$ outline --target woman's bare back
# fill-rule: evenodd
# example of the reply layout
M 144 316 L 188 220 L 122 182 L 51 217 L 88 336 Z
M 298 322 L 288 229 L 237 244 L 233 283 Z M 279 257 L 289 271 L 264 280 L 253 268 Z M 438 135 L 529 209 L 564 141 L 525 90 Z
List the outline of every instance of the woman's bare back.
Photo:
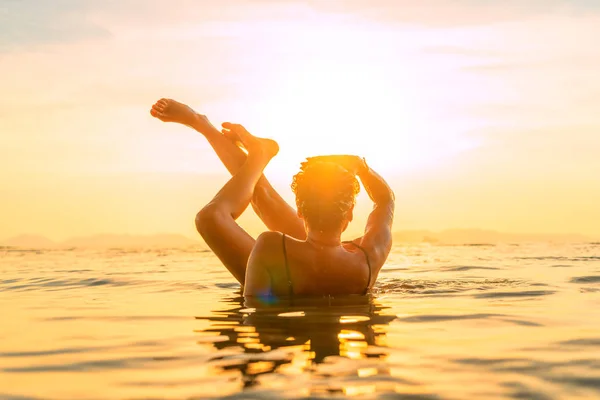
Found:
M 368 290 L 371 273 L 368 257 L 358 246 L 348 241 L 339 246 L 320 246 L 307 241 L 300 241 L 277 232 L 266 232 L 261 235 L 254 252 L 256 257 L 262 261 L 262 267 L 268 272 L 271 282 L 272 294 L 280 296 L 284 295 L 365 294 Z

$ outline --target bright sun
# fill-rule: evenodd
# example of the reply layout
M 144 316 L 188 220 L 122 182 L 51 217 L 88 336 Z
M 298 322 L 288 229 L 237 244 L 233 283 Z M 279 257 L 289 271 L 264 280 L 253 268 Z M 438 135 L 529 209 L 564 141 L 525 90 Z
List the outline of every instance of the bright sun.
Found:
M 266 111 L 264 121 L 255 121 L 260 127 L 261 134 L 276 138 L 281 144 L 280 164 L 285 170 L 296 169 L 299 162 L 308 156 L 323 154 L 356 154 L 366 157 L 370 164 L 385 172 L 400 172 L 434 164 L 452 151 L 451 146 L 442 146 L 440 139 L 449 132 L 440 130 L 443 124 L 428 123 L 425 116 L 419 113 L 419 103 L 410 92 L 395 93 L 394 77 L 389 75 L 389 71 L 367 62 L 350 64 L 342 60 L 312 60 L 296 64 L 292 70 L 270 84 L 270 90 L 255 100 Z

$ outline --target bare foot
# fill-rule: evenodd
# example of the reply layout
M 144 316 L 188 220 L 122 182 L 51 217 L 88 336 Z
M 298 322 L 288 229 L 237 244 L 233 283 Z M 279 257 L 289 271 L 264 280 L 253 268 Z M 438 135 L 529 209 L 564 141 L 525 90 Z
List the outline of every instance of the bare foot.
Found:
M 234 124 L 226 122 L 222 124 L 223 128 L 221 131 L 224 136 L 231 141 L 237 146 L 242 149 L 246 149 L 242 143 L 238 133 L 241 130 L 247 131 L 242 125 L 238 124 Z
M 274 140 L 256 137 L 248 132 L 242 125 L 227 122 L 222 124 L 224 129 L 223 132 L 225 136 L 232 140 L 241 144 L 248 152 L 248 154 L 255 154 L 264 156 L 270 159 L 278 153 L 279 149 L 278 144 Z
M 174 122 L 190 126 L 194 125 L 201 118 L 207 118 L 197 113 L 191 108 L 184 104 L 171 99 L 165 99 L 163 98 L 156 102 L 152 107 L 150 112 L 152 116 L 164 122 Z
M 235 143 L 238 147 L 243 148 L 243 146 L 236 132 L 236 129 L 232 128 L 225 128 L 221 130 L 221 131 L 224 136 L 231 141 Z M 227 123 L 224 123 L 223 126 Z

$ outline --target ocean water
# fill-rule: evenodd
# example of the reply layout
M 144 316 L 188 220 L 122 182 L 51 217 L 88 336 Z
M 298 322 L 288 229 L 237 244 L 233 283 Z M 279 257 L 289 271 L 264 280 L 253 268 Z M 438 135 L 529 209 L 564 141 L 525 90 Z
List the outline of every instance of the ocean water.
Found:
M 0 249 L 0 399 L 87 399 L 300 398 L 468 399 L 571 399 L 600 398 L 600 244 L 559 245 L 539 244 L 490 246 L 396 246 L 371 296 L 307 299 L 261 304 L 245 303 L 234 280 L 210 252 L 194 249 L 101 250 L 32 250 Z

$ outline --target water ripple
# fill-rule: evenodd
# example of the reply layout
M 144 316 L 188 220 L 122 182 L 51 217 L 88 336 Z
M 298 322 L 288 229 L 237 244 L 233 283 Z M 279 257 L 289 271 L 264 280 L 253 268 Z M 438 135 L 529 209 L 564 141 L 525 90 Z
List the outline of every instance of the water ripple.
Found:
M 376 285 L 374 289 L 376 293 L 391 293 L 411 295 L 440 296 L 455 296 L 465 294 L 471 291 L 484 292 L 491 291 L 506 287 L 511 288 L 523 287 L 526 288 L 538 286 L 546 286 L 546 284 L 519 280 L 503 279 L 466 279 L 444 280 L 428 280 L 402 279 L 382 277 Z M 502 292 L 480 293 L 474 296 L 475 298 L 498 297 L 521 297 L 551 294 L 554 292 L 548 291 L 523 290 L 518 292 Z
M 143 367 L 167 367 L 161 363 L 175 361 L 187 365 L 191 365 L 198 361 L 207 361 L 202 357 L 192 357 L 188 356 L 177 356 L 129 357 L 86 361 L 56 364 L 42 364 L 23 367 L 14 367 L 4 368 L 0 371 L 7 373 L 29 373 L 52 372 L 74 372 L 81 373 L 90 371 L 107 370 L 116 370 L 129 369 Z M 169 367 L 174 367 L 170 364 Z
M 555 293 L 555 291 L 543 290 L 532 290 L 528 291 L 508 292 L 497 292 L 483 293 L 472 296 L 478 298 L 504 298 L 527 297 L 536 297 L 550 295 Z
M 453 266 L 451 267 L 443 267 L 438 270 L 438 271 L 443 272 L 460 272 L 474 270 L 497 270 L 501 269 L 496 267 L 474 266 Z
M 559 382 L 575 387 L 594 390 L 600 393 L 600 375 L 595 376 L 591 375 L 583 376 L 566 373 L 569 369 L 580 367 L 590 368 L 596 370 L 600 370 L 600 360 L 594 359 L 579 359 L 564 361 L 546 361 L 518 358 L 464 358 L 455 360 L 459 364 L 469 365 L 480 368 L 484 367 L 498 372 L 521 373 L 544 379 L 549 382 L 555 383 Z
M 600 338 L 579 338 L 581 339 L 576 339 L 565 341 L 560 342 L 557 344 L 564 346 L 572 346 L 593 347 L 600 347 Z
M 417 315 L 400 318 L 398 319 L 402 321 L 412 323 L 428 323 L 450 321 L 452 321 L 486 319 L 493 319 L 511 323 L 516 325 L 538 327 L 543 325 L 534 322 L 515 319 L 503 314 L 490 314 L 482 313 L 480 314 L 445 315 Z
M 37 277 L 26 279 L 12 279 L 0 281 L 0 292 L 17 291 L 36 291 L 43 290 L 47 291 L 66 290 L 80 288 L 107 287 L 111 287 L 115 288 L 128 286 L 135 287 L 159 287 L 161 291 L 172 291 L 176 289 L 187 290 L 196 290 L 205 289 L 206 286 L 190 281 L 174 281 L 146 280 L 119 278 L 62 278 Z
M 600 275 L 594 275 L 590 276 L 587 276 L 575 277 L 570 280 L 570 282 L 575 283 L 600 283 Z

